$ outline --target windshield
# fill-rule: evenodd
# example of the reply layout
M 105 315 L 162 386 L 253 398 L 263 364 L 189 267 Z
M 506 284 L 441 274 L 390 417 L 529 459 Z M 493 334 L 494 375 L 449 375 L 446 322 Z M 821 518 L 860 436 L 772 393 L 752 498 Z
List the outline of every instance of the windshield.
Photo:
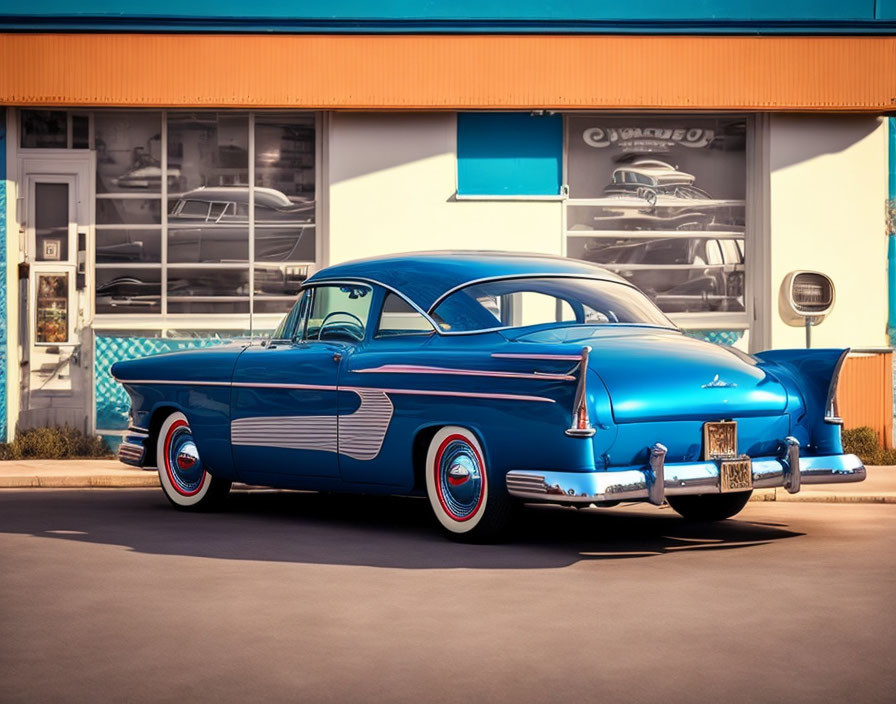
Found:
M 508 327 L 520 327 L 549 323 L 594 324 L 639 324 L 675 328 L 668 318 L 640 291 L 622 283 L 582 278 L 550 277 L 533 277 L 495 280 L 471 285 L 453 292 L 437 305 L 432 312 L 432 317 L 444 332 L 469 332 Z

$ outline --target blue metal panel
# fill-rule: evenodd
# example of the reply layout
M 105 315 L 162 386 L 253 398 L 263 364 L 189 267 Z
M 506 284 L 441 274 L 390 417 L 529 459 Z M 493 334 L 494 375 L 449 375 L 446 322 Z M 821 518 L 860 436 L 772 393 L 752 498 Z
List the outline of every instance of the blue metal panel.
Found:
M 667 0 L 642 0 L 637 3 L 597 3 L 587 0 L 540 2 L 536 0 L 455 0 L 450 3 L 423 3 L 412 0 L 387 0 L 373 3 L 362 0 L 338 0 L 318 5 L 304 3 L 299 7 L 272 0 L 260 0 L 251 4 L 229 0 L 213 3 L 202 0 L 160 0 L 147 9 L 117 0 L 85 0 L 74 5 L 68 0 L 38 0 L 25 6 L 11 0 L 0 0 L 0 26 L 25 29 L 58 27 L 68 29 L 203 31 L 338 32 L 575 32 L 732 33 L 755 32 L 784 33 L 890 32 L 896 15 L 896 0 L 697 0 L 670 4 Z
M 525 113 L 459 113 L 457 117 L 457 143 L 458 195 L 559 195 L 561 185 L 563 140 L 562 121 L 560 115 L 536 116 Z
M 0 108 L 0 442 L 5 442 L 7 438 L 7 322 L 7 298 L 6 253 L 7 249 L 6 234 L 6 137 L 6 114 L 4 108 Z

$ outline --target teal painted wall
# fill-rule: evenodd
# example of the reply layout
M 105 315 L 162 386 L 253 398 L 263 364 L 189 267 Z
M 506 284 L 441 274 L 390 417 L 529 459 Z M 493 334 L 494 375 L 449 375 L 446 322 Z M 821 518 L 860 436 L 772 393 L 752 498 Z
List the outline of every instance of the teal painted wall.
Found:
M 874 19 L 877 2 L 873 0 L 688 0 L 683 3 L 666 0 L 640 0 L 636 3 L 584 0 L 468 0 L 439 1 L 411 0 L 331 0 L 326 3 L 284 3 L 280 0 L 256 0 L 251 3 L 234 0 L 159 0 L 147 5 L 115 0 L 37 0 L 24 4 L 17 0 L 0 0 L 0 12 L 6 14 L 72 16 L 160 17 L 210 17 L 339 20 L 404 20 L 435 19 L 474 20 L 478 19 L 553 20 L 638 20 L 651 19 L 674 20 L 782 20 L 805 19 L 828 20 Z M 879 0 L 879 4 L 892 11 L 895 0 Z
M 488 113 L 459 113 L 457 117 L 457 143 L 458 195 L 559 195 L 562 180 L 563 126 L 561 115 L 531 115 L 527 112 Z

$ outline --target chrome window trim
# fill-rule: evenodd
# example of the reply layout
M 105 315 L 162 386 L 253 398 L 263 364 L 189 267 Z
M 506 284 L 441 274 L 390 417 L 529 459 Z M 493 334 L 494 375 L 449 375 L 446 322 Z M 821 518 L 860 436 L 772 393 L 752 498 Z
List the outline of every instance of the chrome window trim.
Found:
M 509 280 L 548 278 L 579 279 L 604 282 L 623 286 L 632 289 L 647 298 L 641 290 L 627 282 L 599 276 L 582 274 L 549 273 L 551 274 L 527 273 L 528 274 L 494 276 L 471 280 L 467 282 L 456 286 L 443 293 L 432 305 L 429 310 L 430 314 L 434 313 L 436 308 L 450 295 L 465 288 L 483 283 L 498 281 Z M 510 329 L 517 329 L 529 326 L 511 326 L 506 325 L 469 331 L 453 331 L 438 330 L 441 335 L 466 335 L 484 333 Z M 668 317 L 668 316 L 657 307 L 657 311 L 669 321 L 669 326 L 658 325 L 649 323 L 600 323 L 601 326 L 630 326 L 635 325 L 661 329 L 680 330 Z M 582 326 L 588 323 L 577 323 Z
M 365 277 L 358 277 L 356 278 L 349 278 L 329 279 L 323 278 L 304 282 L 300 290 L 317 286 L 325 285 L 356 284 L 376 285 L 397 295 L 407 303 L 425 319 L 433 328 L 436 333 L 443 334 L 431 316 L 405 294 L 397 289 L 391 286 L 374 279 Z

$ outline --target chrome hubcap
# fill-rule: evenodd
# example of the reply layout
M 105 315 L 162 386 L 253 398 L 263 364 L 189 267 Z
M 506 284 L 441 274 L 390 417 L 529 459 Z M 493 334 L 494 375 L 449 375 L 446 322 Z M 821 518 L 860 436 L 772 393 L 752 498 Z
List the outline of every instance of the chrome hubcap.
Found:
M 182 426 L 173 430 L 169 437 L 166 460 L 171 477 L 179 489 L 184 493 L 195 492 L 201 485 L 204 474 L 204 469 L 201 462 L 198 451 L 188 427 Z
M 443 506 L 447 512 L 457 519 L 464 519 L 472 515 L 479 506 L 483 488 L 483 477 L 481 464 L 476 452 L 468 443 L 462 440 L 452 440 L 443 449 L 439 458 L 438 475 L 440 494 Z

